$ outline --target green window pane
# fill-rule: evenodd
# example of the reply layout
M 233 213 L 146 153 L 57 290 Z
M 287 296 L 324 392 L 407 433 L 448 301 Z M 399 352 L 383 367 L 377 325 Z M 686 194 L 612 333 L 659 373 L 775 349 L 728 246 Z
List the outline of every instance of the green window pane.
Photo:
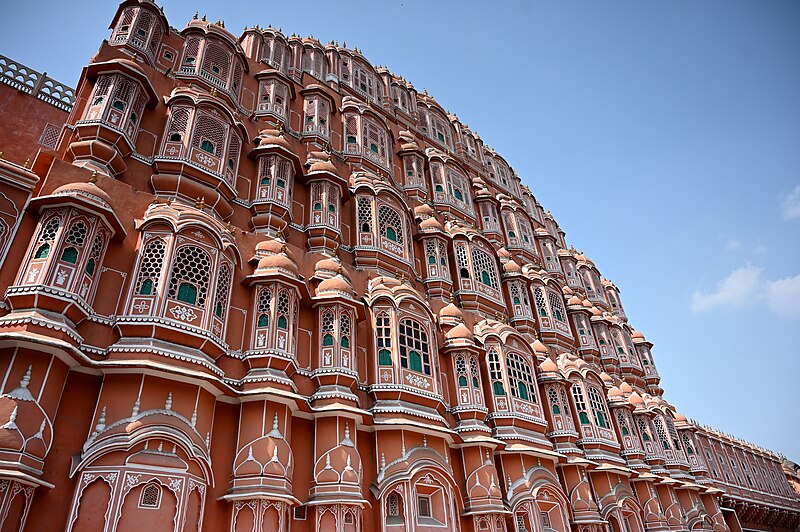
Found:
M 472 377 L 473 387 L 477 389 L 479 386 L 478 378 L 476 377 Z
M 393 227 L 388 227 L 386 230 L 386 236 L 389 240 L 397 242 L 397 236 L 395 231 Z
M 285 181 L 280 179 L 277 179 L 276 182 L 276 186 L 280 188 L 285 188 Z
M 313 210 L 316 211 L 320 211 L 322 210 L 322 206 L 321 203 L 317 202 L 315 204 L 314 202 Z
M 462 375 L 463 376 L 459 376 L 458 381 L 458 385 L 462 387 L 466 387 L 468 384 L 467 378 L 466 377 Z
M 621 431 L 622 435 L 628 435 L 629 433 L 628 428 L 624 426 L 622 426 Z
M 349 338 L 348 336 L 342 336 L 340 340 L 340 346 L 343 348 L 348 348 L 350 347 L 350 343 Z
M 386 349 L 381 349 L 378 354 L 378 364 L 382 366 L 391 366 L 392 364 L 391 352 Z
M 118 110 L 124 110 L 125 108 L 125 102 L 119 100 L 115 100 L 112 105 L 112 107 Z
M 582 412 L 579 412 L 579 419 L 581 424 L 590 424 L 589 418 L 588 414 L 584 411 L 580 411 Z
M 415 371 L 422 372 L 422 362 L 420 353 L 412 349 L 409 354 L 409 365 L 410 369 Z
M 561 413 L 560 408 L 557 404 L 554 404 L 552 408 L 553 415 L 554 414 L 559 414 Z
M 521 399 L 528 400 L 529 398 L 527 386 L 522 382 L 518 382 L 518 394 Z
M 96 265 L 95 261 L 92 257 L 87 262 L 85 269 L 85 273 L 89 274 L 87 275 L 91 275 L 94 273 Z
M 463 201 L 463 195 L 460 190 L 456 189 L 454 192 L 454 196 L 460 201 Z
M 288 325 L 287 318 L 284 316 L 279 316 L 279 317 L 277 321 L 277 327 L 280 329 L 284 330 L 288 329 Z
M 72 247 L 69 247 L 63 250 L 61 257 L 61 260 L 68 263 L 75 264 L 77 261 L 78 253 L 76 248 Z
M 40 246 L 36 251 L 34 257 L 36 259 L 40 259 L 47 258 L 49 255 L 50 249 L 50 245 L 46 243 Z
M 153 292 L 153 281 L 150 279 L 146 279 L 142 282 L 140 290 L 140 295 L 151 295 Z
M 326 333 L 323 337 L 322 345 L 325 346 L 333 346 L 334 343 L 334 339 L 332 335 L 328 333 Z
M 195 285 L 188 283 L 183 282 L 179 286 L 177 297 L 178 300 L 191 304 L 195 304 L 197 297 L 197 289 Z
M 484 271 L 482 272 L 481 273 L 481 279 L 482 283 L 488 286 L 491 286 L 491 281 L 488 272 Z
M 214 145 L 211 141 L 207 140 L 203 140 L 200 147 L 201 149 L 202 150 L 212 154 L 215 152 L 215 147 Z
M 267 327 L 269 323 L 269 316 L 266 314 L 260 314 L 257 321 L 257 326 L 260 327 Z
M 493 391 L 494 395 L 499 396 L 505 395 L 505 392 L 503 384 L 501 381 L 494 381 L 493 384 Z
M 430 264 L 434 264 L 436 263 L 436 259 L 435 256 L 431 255 L 428 258 L 428 263 Z

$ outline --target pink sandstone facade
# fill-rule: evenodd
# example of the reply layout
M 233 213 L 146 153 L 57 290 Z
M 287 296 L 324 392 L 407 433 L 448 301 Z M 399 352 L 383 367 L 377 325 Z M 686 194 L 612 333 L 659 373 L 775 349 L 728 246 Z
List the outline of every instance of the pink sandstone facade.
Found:
M 566 244 L 564 232 L 500 155 L 430 97 L 385 68 L 373 68 L 360 51 L 259 27 L 247 28 L 238 40 L 220 24 L 196 18 L 178 32 L 150 0 L 125 0 L 111 21 L 111 35 L 84 69 L 76 91 L 1 56 L 0 113 L 0 396 L 0 530 L 5 531 L 215 530 L 240 531 L 559 531 L 592 532 L 798 530 L 800 502 L 786 479 L 798 472 L 773 453 L 687 420 L 664 400 L 649 341 L 629 324 L 616 285 L 602 277 L 593 261 Z

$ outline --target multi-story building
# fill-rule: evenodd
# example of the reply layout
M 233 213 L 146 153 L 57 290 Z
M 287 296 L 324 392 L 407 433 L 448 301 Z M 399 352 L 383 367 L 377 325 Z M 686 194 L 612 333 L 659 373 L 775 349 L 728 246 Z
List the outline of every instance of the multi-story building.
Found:
M 359 50 L 252 26 L 237 38 L 221 24 L 196 17 L 178 32 L 150 0 L 125 0 L 111 22 L 112 33 L 82 72 L 76 91 L 4 57 L 0 93 L 0 265 L 0 520 L 3 530 L 407 531 L 411 530 L 637 532 L 648 530 L 791 530 L 800 525 L 800 505 L 775 454 L 690 422 L 665 401 L 650 343 L 629 324 L 618 290 L 585 255 L 566 244 L 565 234 L 505 160 L 432 98 L 386 68 L 374 68 Z

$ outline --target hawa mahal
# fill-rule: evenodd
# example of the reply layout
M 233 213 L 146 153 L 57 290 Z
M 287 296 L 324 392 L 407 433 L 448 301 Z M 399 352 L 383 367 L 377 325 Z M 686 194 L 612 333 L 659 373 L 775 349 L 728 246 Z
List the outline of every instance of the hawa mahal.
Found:
M 360 50 L 255 26 L 236 37 L 222 23 L 196 16 L 181 31 L 170 26 L 161 9 L 149 0 L 125 0 L 111 20 L 111 33 L 82 72 L 76 90 L 0 55 L 0 452 L 0 530 L 4 531 L 473 531 L 506 532 L 787 531 L 800 527 L 798 467 L 772 452 L 686 419 L 665 401 L 649 340 L 630 325 L 617 288 L 588 257 L 565 242 L 565 233 L 500 154 L 433 98 L 387 68 L 372 66 Z

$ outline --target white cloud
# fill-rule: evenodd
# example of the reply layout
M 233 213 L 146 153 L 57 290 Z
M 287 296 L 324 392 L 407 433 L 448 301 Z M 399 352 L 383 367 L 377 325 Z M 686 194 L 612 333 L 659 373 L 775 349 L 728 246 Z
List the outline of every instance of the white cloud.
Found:
M 771 311 L 780 316 L 786 318 L 796 318 L 800 317 L 800 275 L 789 277 L 771 282 L 767 282 L 766 286 L 765 295 L 768 307 Z
M 721 308 L 726 309 L 737 309 L 764 303 L 770 311 L 780 317 L 788 319 L 800 318 L 800 275 L 772 281 L 762 278 L 763 269 L 749 264 L 732 271 L 725 279 L 718 283 L 716 290 L 708 293 L 696 291 L 692 294 L 691 309 L 693 313 L 701 313 Z
M 741 249 L 742 245 L 741 244 L 738 240 L 733 239 L 729 239 L 724 248 L 728 251 L 735 251 Z
M 756 294 L 760 283 L 761 268 L 749 265 L 735 270 L 726 278 L 719 283 L 715 292 L 707 293 L 696 291 L 692 294 L 691 310 L 695 313 L 708 311 L 718 307 L 732 307 L 739 308 L 751 302 Z
M 800 218 L 800 185 L 797 185 L 791 192 L 783 196 L 781 204 L 782 216 L 785 220 L 788 220 Z

